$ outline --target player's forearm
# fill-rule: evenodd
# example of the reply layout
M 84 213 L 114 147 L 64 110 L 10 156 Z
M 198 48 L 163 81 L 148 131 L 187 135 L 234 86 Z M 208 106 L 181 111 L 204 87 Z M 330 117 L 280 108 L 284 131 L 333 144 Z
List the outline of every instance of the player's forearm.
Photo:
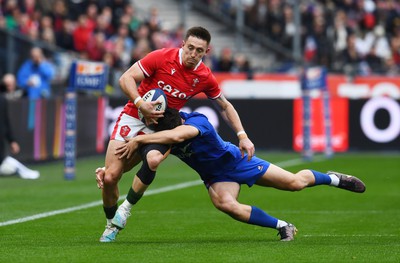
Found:
M 222 117 L 227 124 L 237 133 L 244 130 L 239 116 L 237 112 L 231 103 L 222 95 L 215 101 L 217 103 L 213 104 L 217 107 Z
M 235 133 L 237 133 L 244 130 L 244 129 L 239 116 L 233 105 L 229 103 L 229 104 L 226 108 L 221 110 L 221 115 L 224 119 L 227 124 L 233 129 Z
M 185 139 L 183 137 L 178 135 L 174 130 L 170 130 L 166 131 L 162 131 L 151 134 L 142 135 L 135 137 L 135 140 L 140 144 L 149 144 L 153 143 L 168 144 L 172 144 L 181 142 Z
M 126 72 L 120 77 L 119 82 L 121 89 L 128 98 L 132 101 L 134 101 L 139 95 L 137 88 L 136 82 L 134 78 L 128 73 L 130 72 Z

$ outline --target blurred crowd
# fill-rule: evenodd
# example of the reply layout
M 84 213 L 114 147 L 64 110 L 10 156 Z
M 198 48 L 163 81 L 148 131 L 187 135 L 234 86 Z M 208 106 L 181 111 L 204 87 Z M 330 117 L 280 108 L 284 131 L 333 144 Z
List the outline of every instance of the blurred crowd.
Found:
M 301 26 L 300 30 L 304 61 L 311 64 L 324 65 L 332 72 L 360 75 L 380 74 L 395 75 L 399 73 L 400 61 L 400 3 L 396 0 L 304 0 L 298 1 L 286 0 L 202 0 L 208 5 L 221 11 L 234 18 L 241 6 L 245 16 L 245 24 L 260 33 L 266 36 L 287 48 L 292 49 L 293 39 L 295 32 L 294 10 L 293 6 L 295 2 L 300 3 Z
M 211 8 L 218 9 L 234 19 L 240 7 L 244 12 L 246 25 L 290 50 L 293 48 L 293 38 L 296 32 L 293 3 L 300 2 L 301 25 L 300 31 L 304 62 L 326 66 L 330 72 L 335 72 L 356 75 L 366 75 L 375 74 L 398 75 L 400 64 L 400 5 L 398 1 L 364 0 L 305 0 L 301 1 L 285 0 L 199 0 Z M 81 58 L 96 61 L 103 61 L 118 71 L 123 71 L 153 50 L 165 47 L 176 47 L 182 43 L 185 31 L 183 26 L 170 27 L 167 18 L 160 17 L 157 7 L 153 6 L 148 10 L 137 10 L 135 5 L 129 0 L 0 0 L 0 27 L 22 34 L 34 41 L 41 41 L 75 53 Z M 249 60 L 245 54 L 237 53 L 228 46 L 220 49 L 219 55 L 212 52 L 203 61 L 215 72 L 242 72 L 251 73 L 253 69 Z M 277 54 L 279 68 L 270 71 L 288 72 L 294 65 L 293 61 Z
M 147 10 L 138 11 L 132 1 L 128 0 L 56 0 L 52 1 L 40 0 L 0 0 L 0 28 L 19 33 L 34 41 L 41 41 L 47 44 L 56 46 L 68 51 L 74 52 L 79 58 L 95 61 L 101 61 L 107 63 L 113 70 L 110 76 L 110 82 L 116 83 L 115 79 L 131 65 L 153 50 L 165 47 L 176 47 L 181 45 L 186 29 L 180 25 L 172 27 L 159 16 L 158 8 L 154 6 Z M 225 47 L 220 57 L 211 52 L 205 61 L 212 70 L 222 72 L 247 72 L 251 69 L 247 57 L 243 54 L 234 54 L 230 47 Z M 18 86 L 23 86 L 21 82 L 17 81 Z
M 113 67 L 125 69 L 151 51 L 157 49 L 165 47 L 176 47 L 181 45 L 186 29 L 179 25 L 175 28 L 164 26 L 163 19 L 159 15 L 157 7 L 152 7 L 144 13 L 139 14 L 134 5 L 128 0 L 80 0 L 56 0 L 52 1 L 30 0 L 13 0 L 1 1 L 0 17 L 0 27 L 19 32 L 34 40 L 40 40 L 67 50 L 78 52 L 80 57 L 96 61 L 104 61 Z M 218 68 L 218 58 L 213 58 L 211 66 L 217 71 L 225 71 L 231 68 Z M 232 56 L 232 69 L 235 60 Z M 239 66 L 232 70 L 238 71 Z

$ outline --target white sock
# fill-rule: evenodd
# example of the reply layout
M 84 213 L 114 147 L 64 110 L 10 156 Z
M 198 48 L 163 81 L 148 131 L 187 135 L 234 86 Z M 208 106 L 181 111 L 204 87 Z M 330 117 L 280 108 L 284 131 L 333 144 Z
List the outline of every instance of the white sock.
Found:
M 107 223 L 107 225 L 111 225 L 112 223 L 111 224 L 112 219 L 106 219 Z
M 124 206 L 125 209 L 129 211 L 130 211 L 133 205 L 128 201 L 125 199 L 123 203 L 122 202 L 121 206 Z
M 331 179 L 331 181 L 330 185 L 333 186 L 338 186 L 339 184 L 339 179 L 336 175 L 332 174 L 328 174 L 328 175 Z
M 278 219 L 277 225 L 276 228 L 279 229 L 280 228 L 288 225 L 288 223 L 284 221 Z

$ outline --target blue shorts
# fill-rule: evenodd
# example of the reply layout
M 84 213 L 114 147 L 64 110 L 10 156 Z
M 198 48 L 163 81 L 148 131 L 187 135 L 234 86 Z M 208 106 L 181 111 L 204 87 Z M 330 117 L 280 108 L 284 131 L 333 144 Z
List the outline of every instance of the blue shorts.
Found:
M 208 174 L 206 175 L 201 175 L 201 176 L 206 187 L 209 188 L 213 183 L 220 182 L 235 182 L 239 184 L 246 184 L 250 187 L 260 178 L 264 175 L 268 168 L 270 163 L 255 156 L 253 156 L 251 160 L 247 162 L 247 155 L 239 160 L 238 161 L 236 166 L 233 170 L 225 171 L 221 174 L 213 175 Z

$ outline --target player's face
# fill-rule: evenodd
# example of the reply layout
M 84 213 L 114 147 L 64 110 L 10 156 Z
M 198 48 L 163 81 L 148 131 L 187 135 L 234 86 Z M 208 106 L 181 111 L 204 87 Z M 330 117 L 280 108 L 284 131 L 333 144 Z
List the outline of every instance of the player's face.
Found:
M 206 41 L 192 36 L 191 36 L 185 41 L 183 41 L 182 46 L 183 50 L 182 54 L 182 58 L 184 66 L 188 68 L 194 68 L 209 50 L 208 46 Z

